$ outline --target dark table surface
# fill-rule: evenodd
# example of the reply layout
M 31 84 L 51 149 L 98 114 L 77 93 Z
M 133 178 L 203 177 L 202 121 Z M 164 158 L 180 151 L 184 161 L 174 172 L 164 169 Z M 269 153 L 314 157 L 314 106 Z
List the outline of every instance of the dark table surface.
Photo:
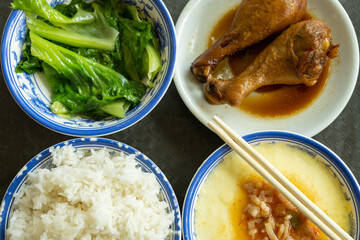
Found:
M 210 154 L 223 144 L 222 140 L 196 119 L 184 104 L 177 91 L 175 86 L 172 82 L 167 93 L 155 109 L 141 121 L 126 130 L 105 137 L 114 139 L 132 146 L 145 154 L 161 168 L 170 181 L 176 193 L 180 206 L 182 205 L 188 186 L 197 169 Z M 13 178 L 26 162 L 43 150 L 57 143 L 70 139 L 71 137 L 56 133 L 38 124 L 22 111 L 10 94 L 1 73 L 0 78 L 0 196 L 3 196 Z M 329 147 L 344 160 L 359 181 L 360 177 L 360 87 L 359 80 L 352 97 L 347 106 L 338 118 L 328 127 L 313 138 Z M 351 18 L 359 40 L 360 34 L 360 0 L 339 0 Z M 184 0 L 164 0 L 175 24 L 182 10 L 188 1 Z M 10 0 L 0 0 L 0 32 L 3 31 L 7 18 L 10 13 Z

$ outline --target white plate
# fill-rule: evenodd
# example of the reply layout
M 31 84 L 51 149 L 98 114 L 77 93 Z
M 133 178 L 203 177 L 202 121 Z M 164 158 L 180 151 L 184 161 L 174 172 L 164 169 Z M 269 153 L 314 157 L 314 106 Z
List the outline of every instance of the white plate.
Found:
M 190 65 L 207 47 L 209 37 L 214 26 L 229 10 L 239 5 L 242 0 L 190 0 L 182 12 L 176 25 L 176 30 L 178 38 L 178 51 L 177 66 L 175 70 L 175 82 L 178 92 L 189 109 L 204 125 L 216 114 L 241 135 L 264 130 L 286 130 L 302 134 L 311 137 L 320 132 L 333 122 L 346 106 L 356 85 L 359 67 L 359 48 L 354 28 L 346 12 L 337 0 L 308 0 L 308 11 L 316 18 L 325 22 L 332 29 L 333 42 L 340 44 L 339 52 L 340 56 L 332 60 L 328 81 L 321 93 L 312 104 L 298 114 L 280 118 L 263 118 L 252 115 L 228 105 L 209 105 L 204 98 L 204 84 L 198 82 L 190 71 Z

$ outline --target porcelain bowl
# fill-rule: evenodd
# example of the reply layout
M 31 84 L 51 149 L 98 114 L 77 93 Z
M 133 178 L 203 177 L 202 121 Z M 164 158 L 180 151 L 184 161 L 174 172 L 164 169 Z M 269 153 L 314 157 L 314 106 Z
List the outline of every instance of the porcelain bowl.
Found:
M 261 143 L 283 143 L 292 147 L 299 149 L 312 157 L 314 161 L 318 161 L 331 171 L 334 176 L 339 182 L 347 201 L 350 201 L 352 207 L 353 225 L 353 239 L 359 239 L 360 235 L 360 188 L 358 182 L 344 162 L 333 152 L 328 148 L 322 144 L 308 137 L 294 133 L 285 131 L 264 131 L 247 135 L 243 138 L 252 145 L 255 145 Z M 195 217 L 196 213 L 195 206 L 199 196 L 200 190 L 207 178 L 222 161 L 228 155 L 234 151 L 227 145 L 223 145 L 210 155 L 199 168 L 193 178 L 190 184 L 185 197 L 183 208 L 183 236 L 184 240 L 196 240 L 195 223 Z
M 17 103 L 29 116 L 42 125 L 50 129 L 63 134 L 73 136 L 103 136 L 123 130 L 139 121 L 152 111 L 162 98 L 171 83 L 174 71 L 176 56 L 176 41 L 174 24 L 168 11 L 164 3 L 160 0 L 144 0 L 140 1 L 130 0 L 125 0 L 126 3 L 136 5 L 139 10 L 145 13 L 146 18 L 154 24 L 156 34 L 159 40 L 160 49 L 163 67 L 162 71 L 158 75 L 155 81 L 155 86 L 147 91 L 140 104 L 128 112 L 125 118 L 121 119 L 113 117 L 98 121 L 82 117 L 77 117 L 66 119 L 51 112 L 50 108 L 51 100 L 51 90 L 43 74 L 35 74 L 31 75 L 24 73 L 17 74 L 14 70 L 22 57 L 22 49 L 26 36 L 26 28 L 25 15 L 23 11 L 14 10 L 10 15 L 4 29 L 1 48 L 1 61 L 4 77 L 9 90 Z M 66 2 L 66 0 L 52 0 L 52 5 L 58 4 Z
M 10 215 L 14 200 L 14 195 L 22 188 L 26 186 L 26 181 L 29 173 L 41 168 L 53 168 L 52 161 L 51 151 L 57 147 L 61 147 L 71 144 L 75 149 L 84 151 L 101 149 L 105 148 L 114 154 L 122 152 L 127 155 L 131 155 L 135 154 L 135 159 L 142 171 L 155 175 L 157 181 L 160 185 L 161 189 L 160 188 L 159 198 L 164 200 L 169 205 L 167 211 L 174 213 L 174 221 L 171 226 L 171 229 L 174 233 L 169 240 L 181 240 L 181 215 L 177 199 L 174 191 L 172 188 L 170 183 L 164 174 L 155 163 L 142 153 L 132 147 L 118 141 L 102 138 L 78 138 L 75 139 L 59 143 L 43 151 L 29 161 L 15 177 L 5 193 L 1 206 L 0 213 L 0 239 L 5 239 L 5 231 L 8 226 Z
M 191 63 L 203 52 L 207 49 L 210 36 L 218 21 L 232 9 L 236 8 L 242 0 L 190 0 L 182 12 L 176 24 L 176 31 L 178 38 L 178 53 L 177 66 L 175 70 L 174 81 L 177 89 L 182 99 L 189 109 L 198 120 L 207 126 L 207 122 L 215 115 L 222 119 L 239 134 L 243 135 L 258 131 L 273 130 L 285 130 L 299 133 L 311 137 L 323 130 L 335 120 L 346 106 L 356 86 L 359 68 L 359 49 L 356 34 L 350 18 L 338 0 L 325 0 L 321 1 L 313 0 L 307 0 L 307 10 L 313 18 L 322 20 L 330 27 L 334 44 L 340 43 L 339 56 L 332 60 L 326 84 L 317 97 L 308 106 L 297 113 L 282 117 L 260 117 L 228 105 L 211 105 L 206 101 L 204 91 L 204 84 L 198 82 L 190 70 Z

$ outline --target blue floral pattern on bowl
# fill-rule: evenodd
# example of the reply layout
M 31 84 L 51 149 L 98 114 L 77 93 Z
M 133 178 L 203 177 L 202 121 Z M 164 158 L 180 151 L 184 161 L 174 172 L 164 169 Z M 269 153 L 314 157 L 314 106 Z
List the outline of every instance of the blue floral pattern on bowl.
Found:
M 176 196 L 169 181 L 159 168 L 145 155 L 132 147 L 120 142 L 103 138 L 79 138 L 60 143 L 49 148 L 40 153 L 28 162 L 13 180 L 6 192 L 1 205 L 0 214 L 0 239 L 5 239 L 5 229 L 7 228 L 10 214 L 14 199 L 14 194 L 18 192 L 21 187 L 26 183 L 27 177 L 29 172 L 32 172 L 38 168 L 50 168 L 54 166 L 52 163 L 51 150 L 59 146 L 70 145 L 70 144 L 75 147 L 75 149 L 87 150 L 94 149 L 94 150 L 106 147 L 111 152 L 122 152 L 128 155 L 135 154 L 138 165 L 145 172 L 149 172 L 155 175 L 158 182 L 161 188 L 159 197 L 169 205 L 168 212 L 173 212 L 175 220 L 171 226 L 172 233 L 174 234 L 166 240 L 181 240 L 181 217 L 180 210 Z
M 249 143 L 252 144 L 267 143 L 271 144 L 277 142 L 281 142 L 305 152 L 321 163 L 329 169 L 339 181 L 343 191 L 347 200 L 351 202 L 353 211 L 352 215 L 354 220 L 353 225 L 353 230 L 352 234 L 355 239 L 359 239 L 360 235 L 360 188 L 354 176 L 342 160 L 338 156 L 325 146 L 310 138 L 294 133 L 283 131 L 265 131 L 247 135 L 243 138 Z M 233 151 L 229 146 L 225 144 L 219 148 L 209 156 L 199 168 L 190 184 L 184 201 L 183 212 L 183 236 L 184 240 L 196 240 L 195 223 L 195 206 L 201 186 L 205 180 L 222 160 L 225 157 Z
M 51 112 L 50 108 L 51 100 L 51 95 L 50 88 L 43 74 L 39 73 L 31 75 L 24 73 L 17 74 L 14 70 L 22 57 L 22 52 L 21 52 L 26 35 L 26 25 L 24 12 L 16 10 L 12 12 L 5 27 L 2 43 L 1 63 L 7 85 L 12 95 L 21 108 L 33 119 L 44 126 L 53 130 L 67 135 L 76 136 L 102 136 L 122 130 L 136 123 L 148 114 L 159 102 L 170 85 L 173 75 L 175 65 L 176 53 L 176 40 L 174 26 L 171 17 L 164 4 L 161 0 L 142 0 L 138 1 L 130 0 L 125 0 L 126 3 L 134 5 L 143 12 L 147 19 L 153 23 L 159 43 L 163 66 L 162 70 L 155 81 L 155 87 L 149 89 L 139 105 L 127 113 L 125 119 L 120 119 L 112 117 L 99 121 L 95 121 L 89 118 L 83 117 L 78 117 L 64 118 Z M 64 0 L 53 0 L 50 5 L 54 5 L 66 2 Z

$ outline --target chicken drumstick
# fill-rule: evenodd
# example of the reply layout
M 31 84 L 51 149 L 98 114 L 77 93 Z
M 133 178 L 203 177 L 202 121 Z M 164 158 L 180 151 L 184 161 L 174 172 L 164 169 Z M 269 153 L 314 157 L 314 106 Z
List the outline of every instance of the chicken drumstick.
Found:
M 213 102 L 219 104 L 227 103 L 233 106 L 237 106 L 241 104 L 245 97 L 255 90 L 262 86 L 279 84 L 290 85 L 304 84 L 307 86 L 313 86 L 317 81 L 329 58 L 337 57 L 338 47 L 331 44 L 332 39 L 329 27 L 321 21 L 317 20 L 307 20 L 292 25 L 279 36 L 259 54 L 253 62 L 240 74 L 229 80 L 212 79 L 207 82 L 205 91 L 208 99 Z
M 191 70 L 200 82 L 206 82 L 211 72 L 221 60 L 228 56 L 233 54 L 238 51 L 246 48 L 276 33 L 281 31 L 290 25 L 297 22 L 302 18 L 306 11 L 306 0 L 242 0 L 242 1 L 238 8 L 233 21 L 228 32 L 195 60 L 191 66 Z

